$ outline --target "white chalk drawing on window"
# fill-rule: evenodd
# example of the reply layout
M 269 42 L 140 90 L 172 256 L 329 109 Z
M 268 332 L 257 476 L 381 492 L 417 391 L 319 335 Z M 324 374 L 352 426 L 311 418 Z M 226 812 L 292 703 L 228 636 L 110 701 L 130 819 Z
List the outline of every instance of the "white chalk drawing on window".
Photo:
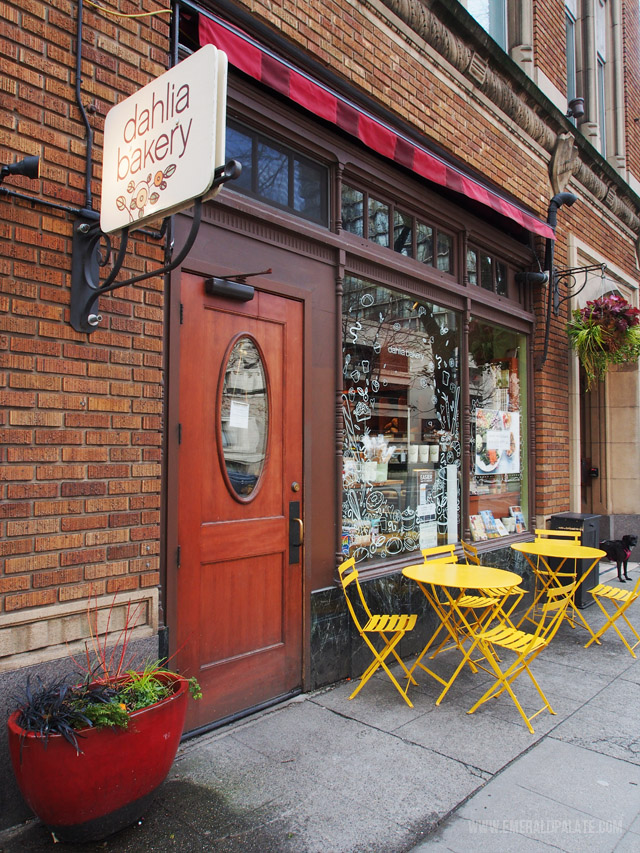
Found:
M 355 395 L 344 393 L 343 503 L 342 553 L 353 555 L 358 563 L 418 549 L 423 541 L 454 536 L 460 513 L 460 496 L 456 473 L 461 463 L 459 424 L 459 354 L 455 313 L 411 298 L 347 275 L 344 293 L 344 362 L 350 365 L 349 377 L 358 372 Z M 428 520 L 417 512 L 416 489 L 410 468 L 408 446 L 424 442 L 437 474 L 432 496 L 433 516 Z M 379 437 L 384 438 L 392 456 L 384 463 L 368 457 L 366 447 Z M 369 299 L 361 297 L 375 293 L 375 306 L 385 300 L 386 312 L 379 311 Z M 392 353 L 384 363 L 380 358 L 381 352 Z

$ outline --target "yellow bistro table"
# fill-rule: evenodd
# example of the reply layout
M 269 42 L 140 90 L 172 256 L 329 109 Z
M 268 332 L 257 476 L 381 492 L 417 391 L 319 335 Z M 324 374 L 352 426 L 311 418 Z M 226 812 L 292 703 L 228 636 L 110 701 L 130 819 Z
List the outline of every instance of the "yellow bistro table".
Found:
M 462 668 L 462 662 L 447 681 L 427 667 L 422 660 L 438 635 L 444 629 L 464 656 L 465 652 L 463 644 L 480 625 L 488 625 L 500 608 L 509 589 L 517 586 L 521 580 L 520 576 L 512 572 L 485 566 L 433 561 L 404 567 L 403 575 L 416 582 L 440 619 L 440 623 L 408 673 L 410 677 L 418 666 L 444 686 L 436 702 L 438 706 Z M 465 592 L 470 589 L 475 590 L 491 589 L 493 594 L 487 596 L 477 595 L 478 610 L 469 606 L 469 597 Z M 504 590 L 504 596 L 495 595 L 495 590 Z M 444 600 L 439 599 L 438 589 L 444 593 Z M 469 660 L 470 665 L 475 672 L 474 664 Z M 470 611 L 474 614 L 471 618 Z
M 531 542 L 512 543 L 511 548 L 523 554 L 533 571 L 536 579 L 536 588 L 533 602 L 518 623 L 518 628 L 525 620 L 537 622 L 538 605 L 547 590 L 552 586 L 560 586 L 567 582 L 567 578 L 576 582 L 576 590 L 588 576 L 595 565 L 606 553 L 600 549 L 555 539 L 541 538 Z M 579 610 L 573 606 L 565 611 L 565 618 L 573 626 L 576 615 L 593 638 L 593 632 Z M 578 576 L 577 560 L 589 560 L 588 568 Z M 573 566 L 566 566 L 567 561 L 574 562 Z M 550 565 L 550 560 L 554 561 L 555 565 Z

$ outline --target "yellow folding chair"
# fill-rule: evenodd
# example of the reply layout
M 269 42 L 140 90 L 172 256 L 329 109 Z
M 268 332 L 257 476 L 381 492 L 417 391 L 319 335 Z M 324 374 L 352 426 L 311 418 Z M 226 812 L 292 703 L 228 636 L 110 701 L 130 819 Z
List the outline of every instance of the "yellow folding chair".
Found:
M 481 565 L 479 554 L 477 548 L 473 545 L 462 540 L 461 543 L 462 550 L 467 564 L 472 565 Z
M 482 596 L 489 597 L 493 597 L 497 596 L 504 599 L 499 609 L 498 614 L 508 620 L 512 613 L 519 603 L 523 596 L 527 591 L 518 584 L 506 590 L 502 589 L 493 589 L 483 588 L 479 590 Z M 482 565 L 479 556 L 477 548 L 473 545 L 464 541 L 461 541 L 462 550 L 467 564 L 472 565 Z M 511 604 L 508 610 L 505 609 L 506 600 L 512 596 L 517 596 Z
M 396 651 L 396 647 L 404 635 L 415 627 L 417 615 L 373 615 L 366 602 L 359 581 L 354 558 L 350 558 L 339 565 L 339 573 L 348 608 L 359 634 L 374 655 L 374 659 L 361 676 L 360 682 L 349 698 L 354 698 L 364 685 L 380 667 L 384 670 L 409 706 L 414 707 L 406 694 L 410 683 L 417 684 Z M 386 658 L 392 653 L 409 680 L 405 689 L 402 688 L 386 664 Z M 366 615 L 366 623 L 362 625 L 348 591 L 351 584 L 355 584 L 360 604 Z M 376 635 L 380 636 L 383 645 L 379 651 L 371 638 Z
M 504 596 L 504 590 L 487 592 L 481 591 L 478 595 L 463 593 L 456 601 L 456 608 L 460 608 L 458 616 L 447 600 L 441 600 L 441 609 L 439 613 L 441 620 L 441 624 L 420 656 L 420 660 L 432 645 L 439 633 L 443 630 L 448 633 L 431 654 L 429 659 L 434 659 L 440 652 L 448 650 L 454 646 L 464 651 L 462 644 L 467 640 L 469 635 L 466 629 L 466 621 L 473 611 L 473 620 L 476 625 L 482 625 L 496 605 L 498 600 Z M 458 562 L 455 543 L 421 550 L 425 563 L 434 561 L 453 563 Z M 470 561 L 465 550 L 465 543 L 461 543 L 468 565 Z M 474 563 L 480 565 L 476 550 Z M 474 663 L 470 661 L 471 669 L 475 671 Z
M 632 603 L 640 597 L 640 576 L 632 590 L 624 590 L 618 587 L 599 584 L 590 590 L 596 602 L 605 615 L 607 621 L 592 637 L 587 643 L 585 648 L 595 642 L 600 643 L 600 637 L 610 628 L 614 629 L 632 656 L 636 658 L 634 650 L 640 643 L 640 636 L 627 617 L 626 612 Z M 635 644 L 631 647 L 616 624 L 618 619 L 622 619 L 636 638 Z M 614 608 L 613 613 L 608 613 L 601 600 L 611 601 Z
M 554 530 L 546 529 L 535 529 L 534 531 L 535 539 L 547 538 L 572 539 L 576 544 L 580 544 L 581 536 L 581 530 L 564 530 L 558 529 Z
M 431 547 L 422 549 L 421 553 L 425 562 L 435 560 L 442 562 L 453 563 L 457 562 L 457 557 L 455 554 L 456 545 L 454 544 Z
M 573 543 L 579 545 L 581 540 L 581 530 L 547 529 L 534 529 L 534 535 L 536 541 L 543 539 L 554 539 L 565 541 L 569 544 Z M 544 581 L 545 577 L 551 577 L 545 568 L 544 563 L 538 557 L 537 564 L 537 569 L 535 575 L 535 580 L 534 599 L 539 599 L 551 580 Z M 574 579 L 576 575 L 572 570 L 555 572 L 555 576 L 559 578 Z M 571 627 L 575 627 L 573 619 L 569 617 L 569 623 Z M 577 612 L 571 603 L 570 608 L 575 616 Z M 540 614 L 534 613 L 534 617 Z
M 550 644 L 562 621 L 565 611 L 571 600 L 575 587 L 575 583 L 548 590 L 547 600 L 542 608 L 542 615 L 533 634 L 516 630 L 507 620 L 475 634 L 474 642 L 464 656 L 469 659 L 477 645 L 490 667 L 476 663 L 484 670 L 495 676 L 496 680 L 467 713 L 472 714 L 483 704 L 507 691 L 531 733 L 535 733 L 530 721 L 545 710 L 556 714 L 530 670 L 530 665 L 540 652 Z M 521 673 L 526 671 L 544 704 L 541 708 L 531 715 L 527 715 L 523 709 L 512 688 L 513 683 Z M 495 646 L 516 654 L 512 663 L 501 668 L 501 661 L 495 653 Z

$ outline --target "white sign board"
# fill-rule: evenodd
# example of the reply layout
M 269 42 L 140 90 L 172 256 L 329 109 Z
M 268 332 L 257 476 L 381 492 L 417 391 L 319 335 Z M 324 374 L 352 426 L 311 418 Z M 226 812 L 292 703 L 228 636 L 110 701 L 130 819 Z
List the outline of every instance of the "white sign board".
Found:
M 206 195 L 211 188 L 216 167 L 224 165 L 226 118 L 227 56 L 212 45 L 206 45 L 133 95 L 112 108 L 105 120 L 100 229 L 106 234 L 128 227 L 136 228 L 151 220 L 162 218 L 190 206 L 194 199 Z

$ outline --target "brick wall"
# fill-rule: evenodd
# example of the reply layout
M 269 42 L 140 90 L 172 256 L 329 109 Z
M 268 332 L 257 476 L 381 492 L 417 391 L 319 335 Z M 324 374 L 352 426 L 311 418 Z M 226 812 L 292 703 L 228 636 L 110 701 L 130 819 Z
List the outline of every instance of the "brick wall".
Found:
M 534 48 L 536 65 L 561 93 L 566 93 L 566 58 L 564 50 L 565 38 L 565 14 L 564 3 L 534 0 L 533 7 Z
M 70 257 L 73 216 L 59 210 L 0 196 L 0 616 L 35 607 L 82 600 L 92 591 L 98 594 L 157 586 L 159 579 L 159 534 L 163 361 L 163 281 L 155 278 L 100 299 L 101 325 L 90 337 L 74 331 L 69 324 Z M 0 120 L 0 161 L 7 164 L 28 154 L 41 156 L 41 180 L 14 178 L 2 186 L 72 207 L 85 207 L 85 129 L 75 96 L 75 45 L 78 5 L 67 0 L 3 2 L 1 29 L 4 52 Z M 168 15 L 131 19 L 105 14 L 85 4 L 83 18 L 82 100 L 94 132 L 92 196 L 95 208 L 99 207 L 103 122 L 109 107 L 167 69 Z M 158 266 L 163 246 L 150 239 L 133 240 L 121 277 Z M 154 0 L 107 2 L 106 7 L 126 14 L 165 8 Z

